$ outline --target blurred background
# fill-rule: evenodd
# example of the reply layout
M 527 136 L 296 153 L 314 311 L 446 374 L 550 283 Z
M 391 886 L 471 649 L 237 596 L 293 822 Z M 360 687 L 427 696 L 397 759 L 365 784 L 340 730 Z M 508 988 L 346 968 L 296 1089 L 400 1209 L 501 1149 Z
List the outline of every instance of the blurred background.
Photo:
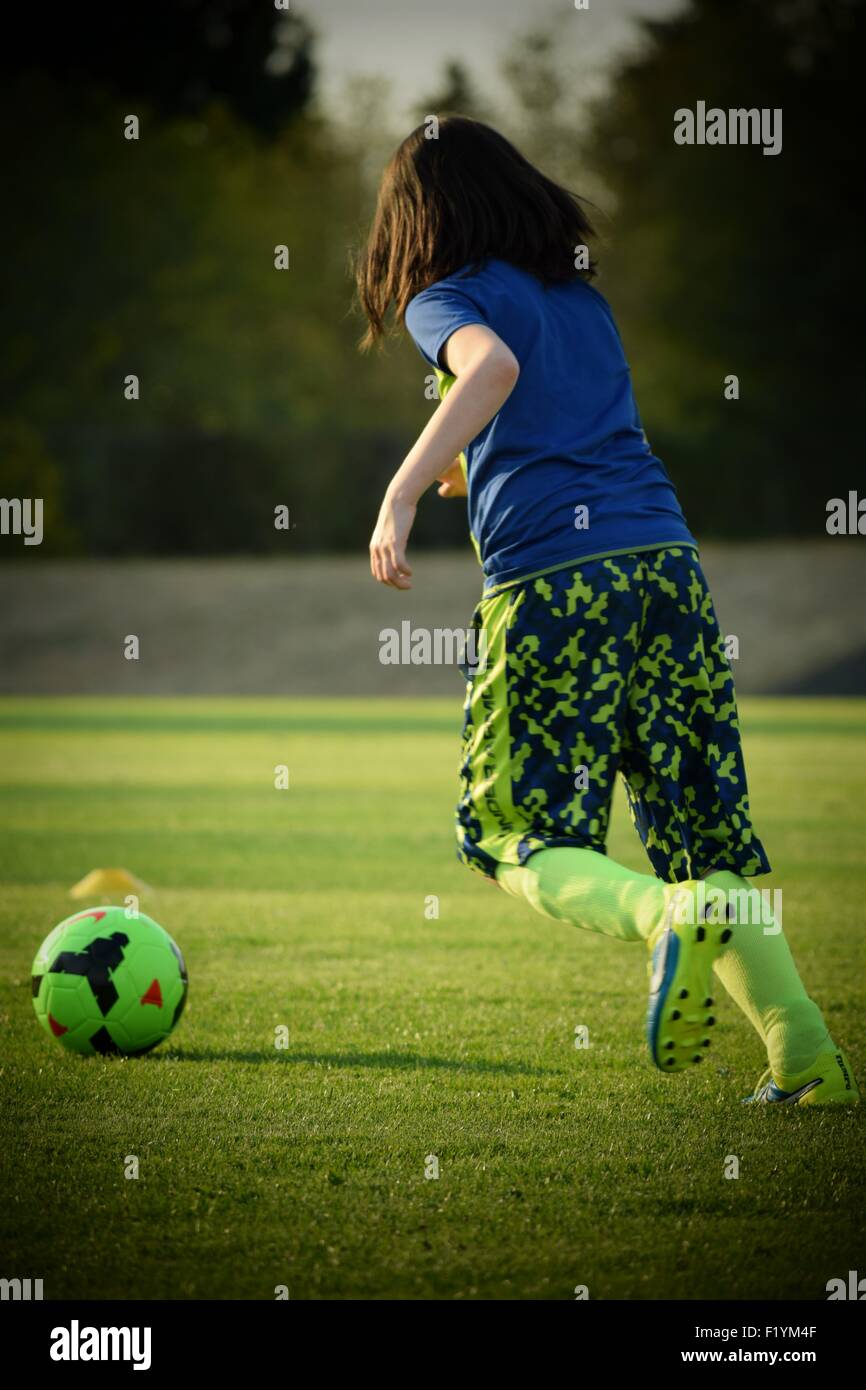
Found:
M 0 536 L 0 689 L 17 692 L 456 693 L 454 671 L 380 666 L 377 633 L 388 624 L 465 626 L 480 588 L 461 503 L 425 498 L 414 537 L 416 587 L 407 597 L 378 591 L 367 575 L 366 548 L 382 489 L 434 406 L 425 393 L 425 365 L 409 341 L 396 337 L 383 355 L 360 356 L 349 259 L 365 236 L 384 159 L 423 116 L 455 110 L 493 122 L 544 170 L 593 202 L 603 291 L 619 318 L 648 438 L 669 469 L 702 549 L 724 629 L 739 636 L 741 691 L 866 694 L 865 539 L 826 535 L 827 501 L 865 487 L 861 437 L 863 287 L 859 141 L 863 0 L 608 0 L 577 11 L 571 0 L 380 0 L 292 0 L 287 11 L 256 0 L 158 0 L 145 6 L 23 8 L 0 61 L 4 190 L 2 278 L 5 325 L 0 373 L 0 496 L 44 498 L 43 545 Z M 702 100 L 709 106 L 782 108 L 783 150 L 675 145 L 672 113 Z M 143 639 L 139 663 L 121 659 L 125 634 Z M 274 269 L 276 245 L 289 247 L 290 269 Z M 139 117 L 140 139 L 123 138 L 126 116 Z M 140 400 L 124 398 L 127 375 L 140 378 Z M 739 377 L 739 400 L 725 399 L 725 377 Z M 289 508 L 290 529 L 274 528 L 276 506 Z

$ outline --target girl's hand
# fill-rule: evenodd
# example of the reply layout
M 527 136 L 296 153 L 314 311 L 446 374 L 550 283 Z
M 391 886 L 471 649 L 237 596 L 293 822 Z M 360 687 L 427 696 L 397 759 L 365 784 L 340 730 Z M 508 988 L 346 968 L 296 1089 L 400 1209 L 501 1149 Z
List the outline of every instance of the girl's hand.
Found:
M 378 582 L 403 590 L 411 588 L 409 577 L 412 571 L 406 560 L 406 547 L 416 512 L 416 506 L 386 491 L 370 545 L 370 560 L 372 574 Z
M 459 457 L 438 479 L 441 485 L 437 490 L 440 497 L 446 498 L 467 497 L 467 487 Z

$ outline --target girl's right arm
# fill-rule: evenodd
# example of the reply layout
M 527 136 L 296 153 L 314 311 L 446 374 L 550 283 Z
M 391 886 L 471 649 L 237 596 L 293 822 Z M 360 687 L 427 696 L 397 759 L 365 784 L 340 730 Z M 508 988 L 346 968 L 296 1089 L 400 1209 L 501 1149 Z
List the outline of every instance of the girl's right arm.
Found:
M 388 486 L 370 545 L 371 571 L 378 581 L 399 589 L 409 589 L 411 570 L 406 561 L 406 546 L 420 496 L 436 479 L 449 471 L 457 454 L 461 453 L 501 409 L 517 382 L 520 365 L 506 344 L 490 329 L 480 324 L 470 324 L 457 329 L 447 341 L 443 351 L 449 371 L 457 378 Z

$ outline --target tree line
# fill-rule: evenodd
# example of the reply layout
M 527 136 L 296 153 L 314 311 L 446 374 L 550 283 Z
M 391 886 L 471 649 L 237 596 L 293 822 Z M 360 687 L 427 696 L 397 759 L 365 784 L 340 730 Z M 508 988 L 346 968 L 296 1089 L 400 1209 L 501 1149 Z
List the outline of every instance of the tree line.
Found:
M 5 330 L 0 370 L 0 496 L 44 498 L 46 552 L 97 555 L 291 552 L 365 547 L 381 489 L 431 410 L 423 363 L 409 342 L 395 339 L 383 358 L 356 353 L 361 324 L 352 306 L 350 252 L 363 238 L 381 164 L 401 135 L 375 82 L 356 82 L 339 114 L 325 111 L 318 96 L 315 35 L 304 19 L 251 2 L 155 4 L 118 16 L 106 8 L 95 34 L 69 9 L 28 17 L 1 62 L 0 121 L 7 207 L 2 265 Z M 419 95 L 417 116 L 454 109 L 494 121 L 548 172 L 591 199 L 600 232 L 600 287 L 615 309 L 630 358 L 646 433 L 672 473 L 694 529 L 703 537 L 808 535 L 822 532 L 827 497 L 847 495 L 858 469 L 862 278 L 859 273 L 856 55 L 862 51 L 864 5 L 807 0 L 787 8 L 749 0 L 694 0 L 680 16 L 642 25 L 642 41 L 594 97 L 589 67 L 568 63 L 555 31 L 529 32 L 507 53 L 495 97 L 480 95 L 466 61 L 449 63 L 438 88 Z M 782 112 L 782 149 L 676 143 L 674 113 L 697 103 L 723 110 L 761 107 Z M 463 507 L 430 497 L 420 507 L 416 545 L 460 545 L 466 536 Z M 275 269 L 275 246 L 288 247 L 289 269 Z M 289 508 L 290 528 L 274 525 L 276 507 Z M 135 113 L 139 139 L 126 139 L 124 121 Z M 21 551 L 4 536 L 3 553 Z

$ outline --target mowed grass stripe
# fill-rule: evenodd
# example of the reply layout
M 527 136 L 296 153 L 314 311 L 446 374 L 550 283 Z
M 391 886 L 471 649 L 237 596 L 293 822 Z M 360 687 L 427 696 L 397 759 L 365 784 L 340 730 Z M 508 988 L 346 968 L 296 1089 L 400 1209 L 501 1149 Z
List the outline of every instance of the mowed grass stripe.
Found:
M 223 698 L 219 697 L 151 697 L 147 698 L 49 697 L 0 697 L 0 730 L 15 731 L 104 733 L 155 732 L 205 735 L 227 733 L 285 734 L 289 733 L 380 734 L 452 733 L 459 724 L 463 685 L 455 670 L 454 700 L 411 697 L 396 701 L 378 698 L 282 700 L 276 697 Z M 741 722 L 748 733 L 761 734 L 784 730 L 794 736 L 824 737 L 829 735 L 859 737 L 866 735 L 866 701 L 844 697 L 823 700 L 750 697 L 740 703 Z

